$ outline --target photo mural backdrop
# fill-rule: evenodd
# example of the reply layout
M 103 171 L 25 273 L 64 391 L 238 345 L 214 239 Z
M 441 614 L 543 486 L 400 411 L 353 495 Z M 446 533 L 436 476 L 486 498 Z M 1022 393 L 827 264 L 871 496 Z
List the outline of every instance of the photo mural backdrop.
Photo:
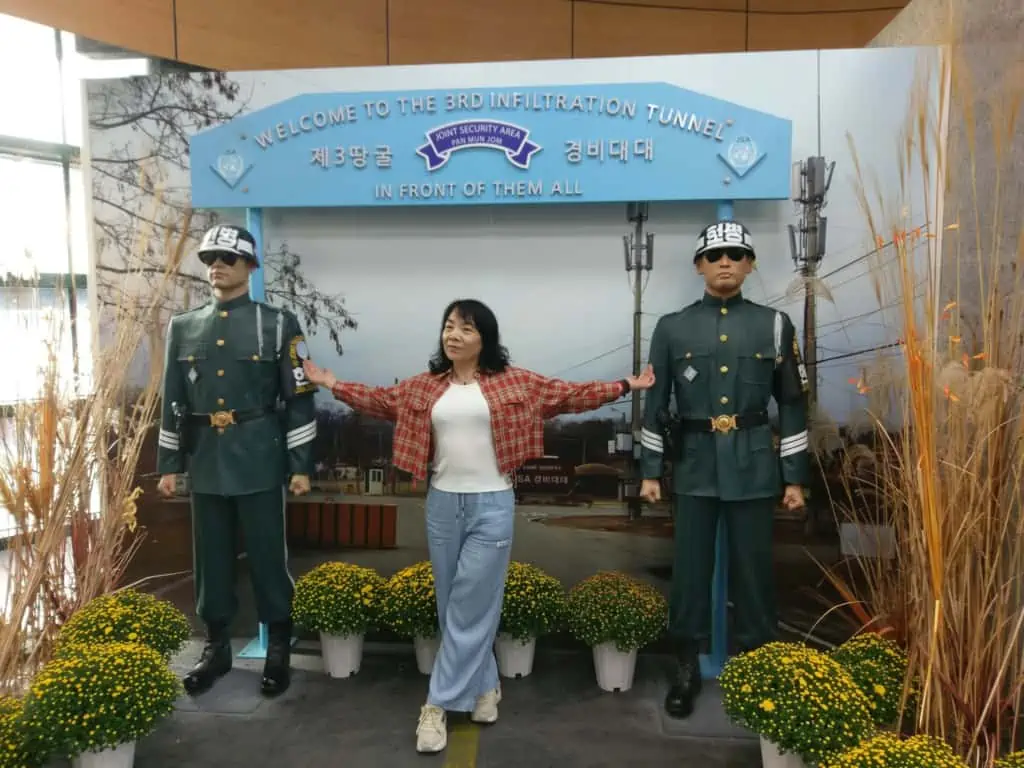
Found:
M 864 399 L 854 382 L 877 355 L 895 354 L 897 308 L 879 294 L 872 278 L 894 253 L 872 241 L 858 198 L 855 162 L 891 206 L 903 207 L 913 227 L 928 227 L 921 162 L 902 158 L 904 127 L 914 98 L 937 104 L 937 50 L 900 48 L 293 71 L 181 74 L 88 83 L 88 153 L 95 237 L 93 317 L 124 288 L 125 258 L 136 252 L 140 231 L 178 225 L 191 204 L 197 206 L 189 225 L 197 236 L 215 220 L 245 223 L 245 206 L 263 205 L 266 300 L 295 310 L 307 331 L 311 355 L 341 377 L 381 386 L 421 372 L 436 347 L 444 306 L 455 297 L 478 297 L 495 310 L 514 363 L 546 375 L 578 380 L 619 379 L 631 371 L 633 294 L 623 255 L 627 201 L 651 201 L 646 231 L 654 234 L 653 270 L 643 273 L 643 348 L 658 318 L 699 298 L 703 286 L 691 263 L 696 234 L 717 216 L 716 199 L 734 199 L 734 216 L 752 231 L 759 258 L 744 295 L 788 312 L 803 339 L 803 293 L 792 261 L 787 228 L 800 214 L 790 197 L 790 164 L 820 154 L 836 165 L 825 209 L 828 237 L 817 304 L 820 413 L 840 426 L 864 420 Z M 547 459 L 522 476 L 521 488 L 560 498 L 615 499 L 624 460 L 608 446 L 628 425 L 630 402 L 626 399 L 589 415 L 559 420 L 548 428 Z M 321 394 L 317 481 L 327 489 L 365 492 L 371 479 L 389 493 L 423 492 L 389 473 L 390 427 L 361 419 Z M 178 281 L 179 293 L 163 317 L 209 297 L 197 259 L 189 253 Z M 159 235 L 147 243 L 149 278 L 157 277 L 168 257 Z M 150 348 L 162 351 L 162 325 L 154 327 Z M 160 360 L 137 362 L 136 377 Z M 132 285 L 145 291 L 145 275 Z

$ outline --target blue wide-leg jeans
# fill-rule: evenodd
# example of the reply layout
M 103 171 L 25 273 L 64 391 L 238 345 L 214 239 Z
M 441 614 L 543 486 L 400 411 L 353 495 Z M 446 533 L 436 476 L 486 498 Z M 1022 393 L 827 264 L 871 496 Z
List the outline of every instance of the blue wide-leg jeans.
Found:
M 499 624 L 506 576 L 510 559 L 514 522 L 514 490 L 468 494 L 444 492 L 430 487 L 426 502 L 426 530 L 435 585 L 441 640 L 430 679 L 428 703 L 452 712 L 471 712 L 478 696 L 498 686 L 498 672 L 493 646 Z

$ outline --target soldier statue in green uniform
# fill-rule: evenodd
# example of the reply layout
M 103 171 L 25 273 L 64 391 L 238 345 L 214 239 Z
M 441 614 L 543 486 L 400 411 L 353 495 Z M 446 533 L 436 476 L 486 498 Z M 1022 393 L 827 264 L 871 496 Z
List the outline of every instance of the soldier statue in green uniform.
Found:
M 642 497 L 652 503 L 660 499 L 660 480 L 666 459 L 673 463 L 675 549 L 670 599 L 669 630 L 676 658 L 665 703 L 666 712 L 673 717 L 688 717 L 702 685 L 698 655 L 701 643 L 708 638 L 711 622 L 710 587 L 714 569 L 718 520 L 723 516 L 728 536 L 730 599 L 734 602 L 736 641 L 741 650 L 750 650 L 774 639 L 777 622 L 774 591 L 772 539 L 775 506 L 780 494 L 787 509 L 804 506 L 802 486 L 808 480 L 807 377 L 791 320 L 784 312 L 743 299 L 740 288 L 754 266 L 755 252 L 749 232 L 740 222 L 724 221 L 707 226 L 699 236 L 694 261 L 705 282 L 704 297 L 679 311 L 659 318 L 652 336 L 650 356 L 656 383 L 646 396 L 641 438 Z M 781 441 L 776 449 L 767 409 L 771 398 L 776 400 Z M 669 417 L 670 395 L 675 390 L 675 416 Z
M 285 524 L 285 484 L 294 495 L 308 493 L 315 425 L 314 386 L 306 379 L 302 364 L 308 353 L 298 320 L 292 313 L 249 299 L 249 273 L 258 267 L 255 240 L 247 230 L 224 224 L 207 231 L 198 250 L 215 297 L 209 304 L 172 317 L 167 331 L 162 413 L 158 441 L 159 492 L 173 495 L 177 475 L 187 471 L 190 480 L 197 613 L 207 626 L 207 642 L 198 663 L 183 680 L 190 695 L 206 690 L 231 669 L 230 625 L 236 612 L 235 573 L 237 530 L 241 527 L 260 621 L 268 626 L 268 646 L 260 691 L 271 697 L 284 691 L 290 683 L 291 611 L 294 584 L 288 569 Z

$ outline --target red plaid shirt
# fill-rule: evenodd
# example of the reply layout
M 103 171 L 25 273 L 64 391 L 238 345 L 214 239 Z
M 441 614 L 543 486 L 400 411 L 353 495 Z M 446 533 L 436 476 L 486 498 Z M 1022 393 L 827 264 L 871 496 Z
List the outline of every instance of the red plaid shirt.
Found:
M 573 383 L 545 377 L 525 369 L 510 367 L 501 374 L 481 375 L 480 386 L 491 412 L 492 431 L 499 471 L 508 475 L 527 460 L 544 456 L 543 420 L 565 413 L 578 413 L 594 410 L 621 397 L 627 389 L 621 382 L 599 382 Z M 339 381 L 331 391 L 336 399 L 370 416 L 395 422 L 392 462 L 396 468 L 408 472 L 418 479 L 426 479 L 428 464 L 432 455 L 432 409 L 447 388 L 450 380 L 447 374 L 422 373 L 389 387 L 371 387 L 356 383 Z

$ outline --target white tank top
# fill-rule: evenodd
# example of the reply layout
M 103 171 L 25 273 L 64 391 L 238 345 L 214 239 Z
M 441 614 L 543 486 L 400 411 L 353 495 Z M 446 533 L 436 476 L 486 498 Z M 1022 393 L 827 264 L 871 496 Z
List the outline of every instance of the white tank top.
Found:
M 501 474 L 498 468 L 491 426 L 490 409 L 477 381 L 467 385 L 453 383 L 435 404 L 431 413 L 434 441 L 433 475 L 430 483 L 438 490 L 455 493 L 480 493 L 507 490 L 513 487 L 509 477 Z

